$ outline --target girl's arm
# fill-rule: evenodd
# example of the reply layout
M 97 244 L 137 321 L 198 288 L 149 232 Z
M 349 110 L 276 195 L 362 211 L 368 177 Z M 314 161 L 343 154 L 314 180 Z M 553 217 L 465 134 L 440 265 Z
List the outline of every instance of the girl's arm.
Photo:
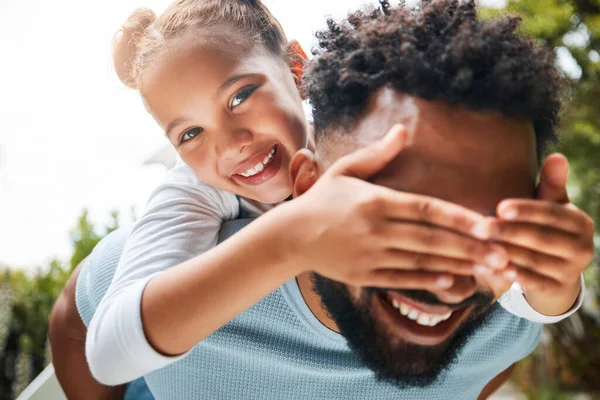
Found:
M 89 324 L 86 342 L 86 354 L 93 374 L 101 381 L 107 384 L 123 383 L 139 377 L 148 372 L 161 367 L 173 361 L 171 357 L 164 357 L 148 343 L 142 325 L 141 296 L 148 281 L 157 274 L 186 261 L 214 247 L 217 243 L 219 230 L 223 221 L 237 218 L 239 205 L 235 196 L 212 188 L 199 182 L 187 166 L 180 164 L 170 171 L 164 183 L 152 194 L 144 214 L 135 225 L 123 249 L 109 248 L 102 256 L 106 261 L 113 257 L 119 264 L 115 273 L 110 275 L 112 282 L 106 292 L 99 293 L 100 284 L 92 282 L 89 286 L 98 306 Z
M 157 273 L 141 277 L 142 271 L 135 273 L 140 278 L 123 280 L 123 272 L 118 271 L 108 292 L 98 308 L 89 328 L 86 345 L 86 352 L 92 373 L 97 380 L 108 385 L 115 385 L 130 381 L 176 361 L 195 345 L 239 314 L 298 274 L 299 270 L 291 267 L 287 260 L 286 244 L 281 239 L 289 229 L 289 219 L 267 218 L 261 217 L 223 243 L 189 260 Z M 195 221 L 207 217 L 195 213 Z M 152 257 L 160 258 L 161 253 L 157 251 Z M 173 246 L 182 246 L 181 242 L 174 241 Z M 131 252 L 126 248 L 125 253 Z

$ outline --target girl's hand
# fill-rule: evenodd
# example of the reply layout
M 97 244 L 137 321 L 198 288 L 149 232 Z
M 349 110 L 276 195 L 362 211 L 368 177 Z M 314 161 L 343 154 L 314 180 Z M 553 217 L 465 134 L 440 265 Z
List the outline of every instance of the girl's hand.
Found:
M 378 141 L 336 161 L 306 193 L 289 203 L 287 209 L 296 215 L 296 226 L 290 228 L 297 232 L 290 259 L 302 272 L 312 270 L 331 279 L 359 286 L 431 290 L 448 289 L 454 285 L 467 292 L 474 290 L 474 282 L 471 278 L 457 277 L 473 275 L 475 266 L 479 263 L 498 270 L 508 263 L 507 254 L 501 246 L 487 242 L 491 225 L 485 217 L 466 208 L 434 198 L 401 192 L 369 183 L 364 181 L 381 170 L 400 153 L 404 145 L 405 131 L 403 126 L 397 125 Z M 465 279 L 472 284 L 465 285 Z
M 499 218 L 494 224 L 492 239 L 500 242 L 507 249 L 512 266 L 506 270 L 514 270 L 516 279 L 520 283 L 531 306 L 539 312 L 548 315 L 560 315 L 569 310 L 575 301 L 580 290 L 581 273 L 591 262 L 594 252 L 593 236 L 594 232 L 594 223 L 590 216 L 570 203 L 566 189 L 568 162 L 562 155 L 554 154 L 547 158 L 542 168 L 537 200 L 513 199 L 505 200 L 499 204 L 497 213 Z

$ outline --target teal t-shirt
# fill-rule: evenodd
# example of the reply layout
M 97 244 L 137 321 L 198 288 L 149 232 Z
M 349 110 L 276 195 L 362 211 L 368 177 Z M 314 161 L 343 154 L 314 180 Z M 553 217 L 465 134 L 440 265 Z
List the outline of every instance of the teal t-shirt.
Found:
M 344 338 L 322 325 L 312 313 L 304 301 L 294 278 L 283 286 L 237 317 L 199 344 L 183 359 L 144 377 L 156 399 L 205 399 L 209 400 L 232 399 L 361 399 L 444 399 L 475 399 L 488 382 L 511 365 L 531 353 L 539 341 L 542 326 L 514 316 L 496 304 L 486 322 L 471 336 L 455 362 L 430 386 L 423 388 L 401 388 L 392 384 L 378 381 L 372 371 L 361 363 L 348 346 Z M 118 231 L 111 234 L 100 243 L 82 271 L 77 284 L 77 303 L 84 322 L 88 323 L 110 282 L 128 232 Z M 221 237 L 226 238 L 244 225 L 245 221 L 239 220 L 224 224 Z

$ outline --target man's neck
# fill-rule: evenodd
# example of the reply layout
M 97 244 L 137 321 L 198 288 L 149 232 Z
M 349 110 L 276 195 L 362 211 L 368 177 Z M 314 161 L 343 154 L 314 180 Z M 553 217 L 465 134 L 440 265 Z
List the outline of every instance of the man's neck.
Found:
M 338 333 L 340 332 L 334 320 L 329 315 L 322 304 L 320 295 L 314 290 L 310 272 L 307 272 L 300 275 L 296 278 L 299 288 L 304 300 L 312 313 L 322 324 L 331 330 Z

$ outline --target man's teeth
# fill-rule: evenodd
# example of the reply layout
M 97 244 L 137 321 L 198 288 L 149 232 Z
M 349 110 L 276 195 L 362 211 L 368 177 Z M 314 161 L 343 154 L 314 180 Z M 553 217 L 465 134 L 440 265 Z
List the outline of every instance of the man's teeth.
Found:
M 421 325 L 426 326 L 435 326 L 440 323 L 450 318 L 452 312 L 442 315 L 428 314 L 417 310 L 403 303 L 399 303 L 395 300 L 392 300 L 392 304 L 394 308 L 398 310 L 401 314 Z
M 275 147 L 273 147 L 271 151 L 262 161 L 258 163 L 252 168 L 240 174 L 241 175 L 245 177 L 248 177 L 253 176 L 263 171 L 265 167 L 266 166 L 271 162 L 275 153 Z

